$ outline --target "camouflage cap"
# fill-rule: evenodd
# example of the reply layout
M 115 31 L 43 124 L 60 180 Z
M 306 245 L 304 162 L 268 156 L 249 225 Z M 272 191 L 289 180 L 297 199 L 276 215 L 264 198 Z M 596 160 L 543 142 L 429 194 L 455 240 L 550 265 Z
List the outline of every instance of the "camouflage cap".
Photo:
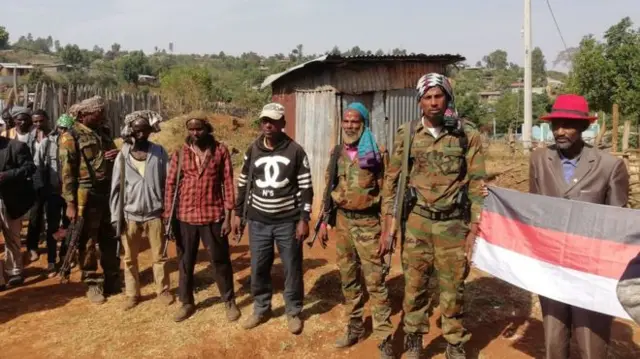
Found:
M 72 106 L 69 111 L 72 116 L 77 118 L 79 115 L 83 115 L 95 113 L 104 110 L 106 104 L 104 100 L 101 96 L 95 96 L 84 100 Z
M 274 120 L 279 120 L 283 119 L 285 114 L 285 110 L 284 106 L 278 103 L 274 102 L 268 104 L 264 106 L 261 112 L 259 117 L 260 119 L 264 118 L 268 118 Z

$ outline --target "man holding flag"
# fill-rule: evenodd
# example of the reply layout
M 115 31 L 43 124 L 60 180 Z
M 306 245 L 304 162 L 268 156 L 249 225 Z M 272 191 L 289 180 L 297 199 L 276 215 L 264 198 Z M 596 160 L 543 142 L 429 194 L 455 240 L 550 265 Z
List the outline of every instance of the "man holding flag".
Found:
M 583 141 L 582 134 L 596 118 L 590 115 L 587 101 L 581 96 L 569 94 L 558 96 L 550 113 L 540 119 L 550 121 L 556 145 L 533 153 L 530 160 L 530 193 L 573 200 L 623 207 L 628 203 L 629 176 L 623 161 L 609 154 L 597 150 Z M 572 326 L 583 358 L 606 358 L 612 320 L 611 316 L 581 308 L 540 296 L 545 336 L 546 359 L 569 359 L 569 348 Z
M 538 293 L 542 311 L 547 359 L 569 359 L 572 331 L 577 341 L 582 358 L 607 358 L 613 313 L 621 313 L 621 308 L 611 300 L 623 267 L 627 265 L 627 259 L 635 255 L 633 239 L 639 230 L 625 208 L 612 208 L 606 212 L 592 205 L 578 204 L 574 201 L 619 207 L 626 207 L 628 199 L 629 177 L 624 161 L 584 143 L 581 135 L 597 117 L 590 115 L 587 101 L 581 96 L 569 94 L 558 96 L 550 113 L 540 119 L 550 122 L 556 145 L 533 152 L 530 159 L 529 184 L 531 194 L 560 198 L 571 201 L 555 201 L 552 205 L 545 197 L 537 198 L 511 191 L 493 190 L 495 195 L 486 199 L 482 217 L 481 232 L 473 262 L 481 269 L 528 290 Z M 511 267 L 511 262 L 518 262 L 520 274 L 503 269 Z M 502 270 L 491 264 L 497 258 L 502 264 Z M 536 278 L 525 274 L 534 271 Z M 518 204 L 525 201 L 527 207 Z M 490 192 L 485 188 L 484 196 Z

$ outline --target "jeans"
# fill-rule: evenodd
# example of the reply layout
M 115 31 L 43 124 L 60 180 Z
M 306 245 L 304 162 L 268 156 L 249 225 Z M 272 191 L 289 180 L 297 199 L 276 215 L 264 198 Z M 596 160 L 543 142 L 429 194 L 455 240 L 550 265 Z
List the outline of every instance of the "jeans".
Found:
M 284 268 L 285 280 L 284 300 L 286 314 L 290 316 L 296 316 L 300 314 L 303 305 L 304 287 L 302 266 L 303 258 L 302 243 L 295 238 L 296 228 L 296 222 L 288 222 L 276 224 L 269 224 L 256 221 L 249 221 L 249 236 L 251 256 L 251 292 L 254 299 L 254 315 L 262 315 L 271 310 L 271 302 L 273 291 L 271 276 L 271 271 L 274 260 L 274 242 L 277 247 Z

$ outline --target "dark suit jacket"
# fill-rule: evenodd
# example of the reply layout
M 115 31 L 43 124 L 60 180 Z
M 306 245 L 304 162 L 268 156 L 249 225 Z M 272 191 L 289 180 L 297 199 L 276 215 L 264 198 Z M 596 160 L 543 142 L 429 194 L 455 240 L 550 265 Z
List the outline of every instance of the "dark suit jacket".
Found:
M 536 150 L 532 154 L 530 158 L 530 171 L 529 175 L 530 193 L 600 204 L 622 207 L 627 206 L 629 187 L 629 175 L 623 160 L 598 150 L 589 145 L 585 145 L 577 165 L 574 176 L 569 184 L 565 183 L 561 160 L 555 146 Z
M 14 219 L 21 217 L 30 209 L 34 202 L 35 198 L 35 193 L 31 178 L 36 170 L 29 148 L 26 144 L 19 141 L 0 136 L 0 197 L 3 201 L 9 216 Z

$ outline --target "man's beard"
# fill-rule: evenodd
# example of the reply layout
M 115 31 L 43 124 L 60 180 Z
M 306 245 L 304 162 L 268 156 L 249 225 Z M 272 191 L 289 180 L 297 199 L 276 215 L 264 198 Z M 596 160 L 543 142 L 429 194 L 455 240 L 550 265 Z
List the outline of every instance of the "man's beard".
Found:
M 560 150 L 567 150 L 571 148 L 574 144 L 574 142 L 570 141 L 568 138 L 564 137 L 562 138 L 566 140 L 564 141 L 558 141 L 556 138 L 555 142 L 556 148 Z
M 360 137 L 361 137 L 364 130 L 363 126 L 357 133 L 356 135 L 350 135 L 344 130 L 342 130 L 342 132 L 343 142 L 348 145 L 352 145 L 359 141 Z

